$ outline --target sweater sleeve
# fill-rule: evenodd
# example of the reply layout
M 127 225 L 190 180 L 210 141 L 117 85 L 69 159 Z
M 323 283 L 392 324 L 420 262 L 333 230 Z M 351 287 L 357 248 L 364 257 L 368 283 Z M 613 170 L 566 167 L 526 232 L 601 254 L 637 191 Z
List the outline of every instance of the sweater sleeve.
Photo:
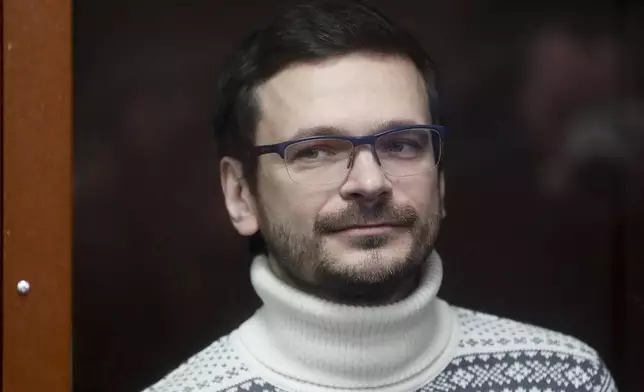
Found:
M 599 365 L 596 373 L 592 379 L 591 384 L 592 388 L 591 391 L 604 392 L 619 392 L 613 378 L 609 370 L 603 362 L 604 361 L 599 360 Z

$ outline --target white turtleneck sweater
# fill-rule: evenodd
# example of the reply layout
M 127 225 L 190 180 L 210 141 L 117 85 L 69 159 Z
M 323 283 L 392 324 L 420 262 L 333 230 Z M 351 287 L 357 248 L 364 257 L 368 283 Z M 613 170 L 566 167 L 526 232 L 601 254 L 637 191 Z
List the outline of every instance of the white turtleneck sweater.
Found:
M 574 338 L 533 326 L 450 306 L 436 296 L 442 279 L 442 267 L 440 257 L 434 252 L 417 289 L 405 299 L 390 305 L 371 307 L 342 305 L 312 296 L 287 285 L 271 273 L 266 256 L 257 256 L 251 266 L 251 282 L 264 304 L 252 317 L 229 335 L 221 338 L 143 392 L 396 392 L 479 392 L 555 392 L 564 391 L 611 392 L 616 391 L 611 375 L 591 348 Z

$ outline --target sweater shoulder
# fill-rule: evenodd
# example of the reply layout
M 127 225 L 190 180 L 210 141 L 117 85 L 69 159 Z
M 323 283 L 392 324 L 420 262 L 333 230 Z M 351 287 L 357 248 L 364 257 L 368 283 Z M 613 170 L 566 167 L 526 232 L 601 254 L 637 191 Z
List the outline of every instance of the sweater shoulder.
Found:
M 236 352 L 230 343 L 230 334 L 222 337 L 191 357 L 154 384 L 147 388 L 142 392 L 174 392 L 195 391 L 224 392 L 236 390 L 255 391 L 262 391 L 265 382 L 252 374 Z
M 586 343 L 572 336 L 527 323 L 459 307 L 453 307 L 459 321 L 461 329 L 461 339 L 459 348 L 462 354 L 492 351 L 538 350 L 571 355 L 592 360 L 600 360 L 597 352 Z
M 419 391 L 426 392 L 439 390 L 458 392 L 486 390 L 495 391 L 528 391 L 543 392 L 550 391 L 573 392 L 589 391 L 598 392 L 617 392 L 612 376 L 595 351 L 585 343 L 573 337 L 533 325 L 458 307 L 452 307 L 460 326 L 460 340 L 451 361 L 442 373 Z

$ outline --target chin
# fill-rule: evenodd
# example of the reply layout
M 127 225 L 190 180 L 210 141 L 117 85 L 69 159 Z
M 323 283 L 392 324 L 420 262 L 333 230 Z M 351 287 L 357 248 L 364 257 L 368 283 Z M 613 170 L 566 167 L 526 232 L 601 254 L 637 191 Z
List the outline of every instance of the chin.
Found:
M 399 247 L 387 246 L 373 249 L 352 249 L 346 250 L 329 260 L 327 267 L 333 274 L 343 276 L 350 281 L 365 283 L 377 283 L 389 279 L 393 276 L 400 274 L 405 270 L 410 261 L 404 255 L 409 254 L 409 249 L 400 249 Z

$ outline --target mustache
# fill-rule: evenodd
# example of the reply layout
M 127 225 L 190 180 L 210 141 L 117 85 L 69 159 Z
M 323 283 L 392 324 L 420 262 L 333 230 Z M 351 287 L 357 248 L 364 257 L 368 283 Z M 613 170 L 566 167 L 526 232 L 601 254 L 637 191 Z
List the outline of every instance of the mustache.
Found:
M 316 218 L 313 229 L 316 234 L 326 234 L 335 232 L 346 229 L 351 227 L 384 224 L 400 226 L 412 226 L 419 218 L 417 213 L 413 207 L 409 206 L 396 206 L 389 202 L 384 203 L 379 203 L 373 206 L 367 206 L 363 204 L 356 203 L 352 203 L 348 208 L 341 212 L 331 214 L 321 215 Z

